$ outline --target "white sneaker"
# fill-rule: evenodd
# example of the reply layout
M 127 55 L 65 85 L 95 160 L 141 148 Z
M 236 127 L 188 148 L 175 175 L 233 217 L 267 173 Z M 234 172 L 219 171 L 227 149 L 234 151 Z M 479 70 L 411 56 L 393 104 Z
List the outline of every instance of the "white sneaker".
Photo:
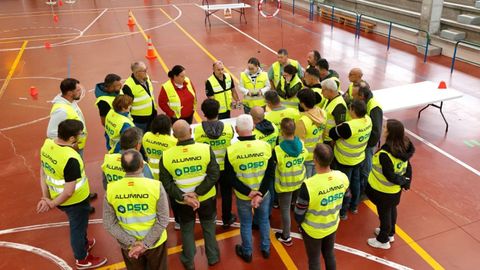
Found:
M 378 228 L 375 228 L 374 233 L 377 237 L 378 236 L 380 232 L 380 228 L 376 227 Z M 389 242 L 392 243 L 396 240 L 395 239 L 394 236 L 389 236 Z
M 390 249 L 391 246 L 389 242 L 385 243 L 383 243 L 379 242 L 376 238 L 369 238 L 367 241 L 368 245 L 370 245 L 372 247 L 382 249 Z

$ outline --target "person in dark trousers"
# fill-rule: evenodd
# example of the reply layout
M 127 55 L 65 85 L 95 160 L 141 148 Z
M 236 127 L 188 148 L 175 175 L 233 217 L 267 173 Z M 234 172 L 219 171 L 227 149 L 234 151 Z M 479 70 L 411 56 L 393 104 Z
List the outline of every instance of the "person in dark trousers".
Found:
M 309 270 L 320 270 L 320 259 L 322 255 L 327 270 L 336 270 L 336 262 L 334 250 L 335 237 L 339 222 L 339 210 L 342 204 L 342 197 L 348 187 L 349 183 L 347 176 L 342 172 L 330 169 L 330 165 L 333 159 L 333 152 L 329 145 L 318 143 L 314 150 L 314 157 L 316 174 L 310 178 L 306 179 L 300 188 L 295 210 L 295 219 L 300 226 L 302 231 L 303 240 L 308 258 Z
M 236 106 L 236 105 L 240 100 L 236 91 L 234 82 L 231 75 L 225 71 L 224 64 L 220 61 L 216 61 L 213 65 L 213 74 L 207 79 L 205 83 L 206 95 L 209 99 L 213 99 L 217 100 L 220 104 L 218 119 L 225 119 L 230 118 L 231 108 Z
M 381 227 L 375 229 L 374 234 L 378 237 L 368 239 L 366 243 L 375 248 L 388 249 L 391 247 L 390 243 L 394 241 L 395 228 L 397 216 L 397 205 L 399 204 L 402 190 L 406 190 L 410 189 L 412 174 L 412 169 L 410 161 L 415 151 L 415 147 L 405 135 L 405 130 L 403 124 L 399 121 L 395 119 L 390 119 L 384 124 L 382 136 L 386 139 L 380 150 L 373 156 L 373 163 L 366 188 L 366 193 L 369 199 L 376 205 Z

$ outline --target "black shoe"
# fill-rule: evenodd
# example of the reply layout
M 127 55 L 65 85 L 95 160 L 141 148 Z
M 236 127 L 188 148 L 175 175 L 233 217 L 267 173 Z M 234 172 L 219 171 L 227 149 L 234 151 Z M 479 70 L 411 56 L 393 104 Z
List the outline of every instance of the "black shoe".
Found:
M 255 224 L 256 223 L 252 223 L 252 230 L 259 230 L 259 225 Z
M 270 252 L 268 251 L 262 250 L 261 253 L 262 253 L 262 257 L 265 259 L 268 259 L 270 256 Z
M 230 228 L 231 225 L 237 220 L 236 216 L 232 214 L 230 220 L 226 222 L 224 221 L 222 225 L 223 228 L 226 229 Z
M 210 266 L 213 266 L 219 263 L 220 261 L 220 259 L 215 260 L 217 261 L 212 262 L 208 262 L 209 267 Z
M 89 210 L 89 214 L 91 214 L 95 213 L 95 208 L 91 206 Z
M 244 254 L 242 246 L 237 244 L 236 246 L 235 244 L 235 249 L 236 255 L 240 257 L 243 260 L 248 263 L 250 263 L 252 260 L 252 255 L 250 254 L 251 255 Z M 263 255 L 263 250 L 262 253 Z
M 97 194 L 98 193 L 90 193 L 89 195 L 89 199 L 90 201 L 96 199 L 98 197 Z

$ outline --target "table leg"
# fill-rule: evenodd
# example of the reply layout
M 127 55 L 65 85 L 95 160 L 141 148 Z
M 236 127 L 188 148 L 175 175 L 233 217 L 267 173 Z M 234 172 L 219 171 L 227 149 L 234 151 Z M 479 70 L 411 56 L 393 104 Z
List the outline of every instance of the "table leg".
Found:
M 417 119 L 420 119 L 422 111 L 429 107 L 430 106 L 437 108 L 438 108 L 444 121 L 446 125 L 446 128 L 445 133 L 447 133 L 449 128 L 449 126 L 448 122 L 445 117 L 443 113 L 443 101 L 439 103 L 441 104 L 439 105 L 433 104 L 429 104 L 424 107 L 418 112 L 418 116 Z

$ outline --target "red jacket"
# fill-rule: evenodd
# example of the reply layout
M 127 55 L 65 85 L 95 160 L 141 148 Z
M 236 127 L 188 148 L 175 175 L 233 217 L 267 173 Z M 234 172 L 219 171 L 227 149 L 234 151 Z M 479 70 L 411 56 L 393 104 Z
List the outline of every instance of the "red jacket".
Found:
M 178 88 L 176 84 L 171 80 L 172 83 L 180 99 L 182 107 L 181 113 L 181 117 L 184 118 L 190 117 L 194 113 L 194 109 L 195 97 L 188 91 L 186 82 L 184 82 L 182 88 Z M 168 104 L 168 98 L 165 90 L 162 84 L 162 88 L 159 95 L 158 102 L 160 107 L 168 116 L 172 118 L 176 117 L 174 112 L 170 108 Z M 192 85 L 193 90 L 195 91 L 193 84 Z

